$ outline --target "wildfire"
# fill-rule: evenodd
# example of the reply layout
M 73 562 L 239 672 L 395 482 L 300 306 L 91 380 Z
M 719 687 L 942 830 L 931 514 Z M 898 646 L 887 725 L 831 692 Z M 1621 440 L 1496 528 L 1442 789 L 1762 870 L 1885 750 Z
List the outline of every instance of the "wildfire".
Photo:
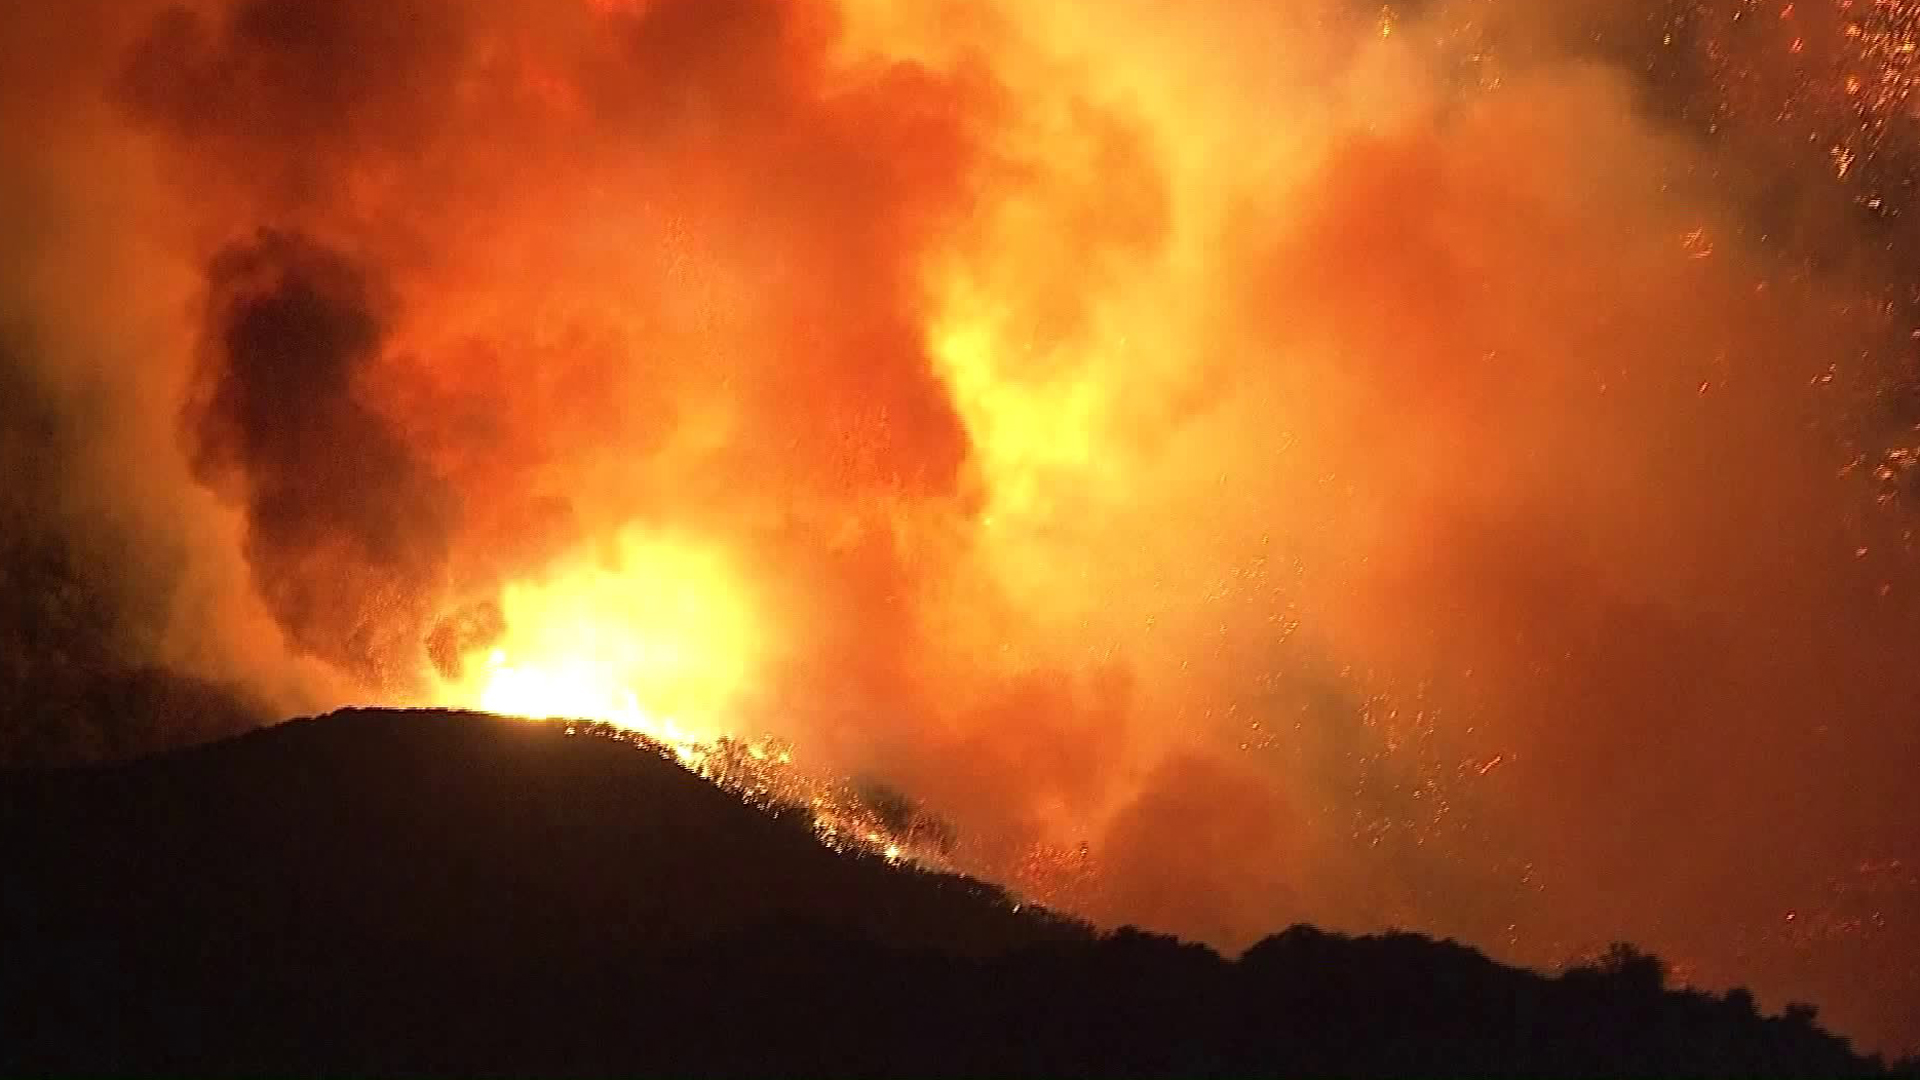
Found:
M 543 715 L 600 720 L 668 744 L 684 757 L 691 757 L 708 738 L 686 727 L 678 718 L 659 715 L 646 707 L 610 663 L 590 657 L 561 658 L 552 662 L 516 663 L 501 649 L 490 653 L 484 683 L 473 704 L 484 710 L 501 714 L 534 717 Z
M 687 768 L 752 803 L 805 808 L 823 842 L 837 848 L 866 850 L 891 862 L 941 863 L 942 852 L 887 823 L 846 781 L 801 767 L 787 743 L 769 734 L 751 733 L 741 710 L 774 653 L 770 621 L 742 573 L 717 543 L 699 537 L 628 531 L 610 551 L 569 562 L 543 578 L 511 583 L 500 596 L 505 629 L 498 640 L 466 655 L 462 676 L 439 687 L 434 703 L 516 717 L 567 721 L 569 734 L 599 735 L 669 754 Z
M 734 728 L 730 719 L 768 654 L 766 635 L 744 582 L 717 546 L 687 538 L 629 532 L 602 558 L 584 559 L 563 567 L 546 578 L 511 584 L 500 596 L 505 629 L 501 639 L 468 655 L 463 677 L 442 689 L 441 701 L 501 714 L 601 721 L 665 744 L 688 760 Z
M 1239 944 L 1291 917 L 1502 936 L 1534 962 L 1600 924 L 1660 944 L 1730 922 L 1729 893 L 1779 912 L 1831 851 L 1915 862 L 1910 774 L 1920 445 L 1920 230 L 1920 0 L 1080 2 L 821 0 L 565 0 L 560 4 L 203 1 L 79 5 L 78 35 L 42 4 L 0 7 L 0 39 L 35 43 L 0 79 L 10 258 L 0 352 L 10 408 L 2 671 L 21 712 L 0 745 L 82 756 L 208 736 L 262 709 L 286 715 L 372 701 L 543 718 L 665 754 L 748 799 L 806 808 L 829 843 L 960 868 L 1092 916 Z

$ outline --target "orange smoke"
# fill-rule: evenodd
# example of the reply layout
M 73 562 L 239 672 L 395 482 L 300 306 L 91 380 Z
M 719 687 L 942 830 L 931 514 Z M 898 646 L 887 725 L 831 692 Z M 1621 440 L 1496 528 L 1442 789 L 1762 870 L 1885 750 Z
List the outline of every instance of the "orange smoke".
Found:
M 8 564 L 54 565 L 58 647 L 32 650 L 237 689 L 241 702 L 194 730 L 104 733 L 91 742 L 129 747 L 206 734 L 233 717 L 371 700 L 602 717 L 679 745 L 773 732 L 811 767 L 895 787 L 952 828 L 954 862 L 1109 921 L 1138 920 L 1234 946 L 1294 919 L 1451 932 L 1543 964 L 1622 936 L 1679 956 L 1707 978 L 1832 999 L 1844 1025 L 1895 1037 L 1885 1001 L 1920 977 L 1871 959 L 1920 938 L 1920 897 L 1849 887 L 1881 908 L 1813 955 L 1778 925 L 1861 867 L 1912 858 L 1916 604 L 1909 464 L 1919 459 L 1906 350 L 1917 319 L 1884 252 L 1910 241 L 1883 208 L 1903 138 L 1899 20 L 1815 6 L 1756 28 L 1741 4 L 1252 2 L 896 5 L 870 0 L 584 0 L 574 3 L 199 0 L 88 7 L 105 32 L 85 44 L 39 13 L 0 15 L 0 30 L 46 59 L 0 57 L 0 147 L 24 165 L 0 191 L 25 255 L 3 280 L 20 304 L 0 343 L 61 464 L 35 473 L 30 439 L 0 444 L 33 482 L 1 510 L 36 529 Z

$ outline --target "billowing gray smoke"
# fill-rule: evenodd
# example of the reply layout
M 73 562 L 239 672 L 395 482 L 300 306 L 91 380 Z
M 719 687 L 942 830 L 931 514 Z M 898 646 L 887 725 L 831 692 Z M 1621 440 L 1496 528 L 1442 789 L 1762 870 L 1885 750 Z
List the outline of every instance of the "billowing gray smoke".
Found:
M 294 647 L 336 666 L 371 688 L 404 689 L 418 680 L 426 626 L 442 593 L 459 501 L 389 423 L 357 398 L 356 379 L 384 344 L 387 297 L 349 260 L 295 235 L 267 232 L 220 253 L 209 268 L 209 331 L 183 420 L 195 476 L 245 509 L 243 548 L 264 601 Z

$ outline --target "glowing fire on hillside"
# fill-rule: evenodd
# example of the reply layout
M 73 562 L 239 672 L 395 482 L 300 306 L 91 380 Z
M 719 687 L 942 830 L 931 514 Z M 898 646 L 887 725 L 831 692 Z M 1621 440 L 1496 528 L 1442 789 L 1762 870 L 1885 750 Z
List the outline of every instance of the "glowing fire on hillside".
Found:
M 1235 946 L 1291 920 L 1435 930 L 1551 964 L 1595 936 L 1698 958 L 1705 978 L 1793 984 L 1810 954 L 1782 946 L 1764 964 L 1724 927 L 1791 944 L 1857 866 L 1914 866 L 1912 641 L 1920 640 L 1920 278 L 1920 2 L 1832 0 L 1252 0 L 891 3 L 887 0 L 73 0 L 2 6 L 0 121 L 4 312 L 0 595 L 21 607 L 0 684 L 45 709 L 71 754 L 211 735 L 129 722 L 230 688 L 232 724 L 368 701 L 467 707 L 610 724 L 750 797 L 814 806 L 837 840 L 929 853 L 1084 911 Z M 1829 920 L 1878 958 L 1920 941 L 1920 893 L 1859 885 Z M 1824 974 L 1870 1020 L 1898 997 Z
M 817 27 L 800 18 L 782 32 L 836 35 L 839 54 L 782 78 L 823 79 L 808 107 L 874 122 L 865 92 L 914 98 L 916 128 L 894 131 L 888 159 L 827 162 L 905 191 L 868 220 L 836 203 L 754 205 L 724 169 L 770 167 L 759 140 L 674 161 L 687 188 L 651 194 L 676 210 L 611 208 L 593 227 L 642 244 L 635 266 L 654 289 L 612 350 L 690 349 L 700 364 L 669 363 L 660 387 L 611 381 L 647 409 L 671 399 L 676 434 L 612 469 L 585 453 L 598 501 L 620 504 L 619 484 L 657 493 L 645 526 L 611 515 L 581 540 L 507 578 L 486 600 L 498 623 L 428 675 L 416 701 L 606 724 L 748 798 L 810 807 L 832 842 L 941 863 L 954 853 L 878 813 L 840 770 L 890 769 L 986 834 L 961 861 L 1039 894 L 1232 939 L 1313 887 L 1263 872 L 1226 872 L 1230 911 L 1092 884 L 1088 840 L 1158 864 L 1168 848 L 1281 806 L 1269 777 L 1149 842 L 1125 834 L 1166 813 L 1159 762 L 1228 745 L 1298 788 L 1315 740 L 1297 718 L 1323 708 L 1298 672 L 1337 668 L 1363 736 L 1342 753 L 1356 766 L 1350 813 L 1321 820 L 1311 859 L 1340 865 L 1339 844 L 1462 853 L 1479 847 L 1480 786 L 1539 802 L 1603 749 L 1531 728 L 1527 709 L 1593 708 L 1588 728 L 1661 707 L 1604 682 L 1623 669 L 1663 682 L 1625 643 L 1672 630 L 1612 623 L 1612 586 L 1506 578 L 1551 534 L 1480 535 L 1452 503 L 1502 505 L 1546 480 L 1513 463 L 1512 444 L 1568 438 L 1559 419 L 1604 401 L 1649 424 L 1729 383 L 1728 352 L 1767 352 L 1783 385 L 1833 381 L 1810 338 L 1762 344 L 1750 335 L 1767 320 L 1739 294 L 1766 269 L 1727 255 L 1739 227 L 1645 191 L 1614 207 L 1635 221 L 1631 235 L 1590 235 L 1569 224 L 1549 258 L 1480 210 L 1516 197 L 1550 218 L 1566 209 L 1528 193 L 1526 169 L 1552 169 L 1578 188 L 1585 156 L 1552 109 L 1604 120 L 1613 101 L 1576 80 L 1544 79 L 1493 43 L 1505 19 L 1485 4 L 1424 22 L 1388 7 L 1355 22 L 1378 36 L 1348 60 L 1352 116 L 1279 117 L 1256 148 L 1237 141 L 1249 103 L 1200 77 L 1205 59 L 1064 13 L 1039 17 L 1004 51 L 993 72 L 1024 108 L 1003 116 L 946 80 L 978 44 L 851 2 Z M 1727 114 L 1764 107 L 1783 58 L 1803 56 L 1810 34 L 1855 44 L 1836 76 L 1803 82 L 1796 107 L 1829 130 L 1836 177 L 1879 213 L 1910 98 L 1913 20 L 1906 6 L 1781 12 L 1760 40 L 1735 6 L 1673 6 L 1659 48 L 1689 34 L 1724 89 Z M 1686 303 L 1620 294 L 1592 353 L 1529 370 L 1503 358 L 1557 350 L 1588 297 L 1580 265 L 1629 266 Z M 558 123 L 589 123 L 594 80 L 549 57 L 524 62 L 526 84 Z M 1466 272 L 1550 295 L 1537 321 L 1423 293 Z M 1527 593 L 1572 591 L 1572 614 L 1505 607 L 1490 614 L 1428 578 Z M 1568 503 L 1619 566 L 1649 557 L 1613 509 Z M 1535 838 L 1487 861 L 1494 891 L 1536 892 Z M 1424 29 L 1473 90 L 1458 99 L 1401 50 Z M 841 138 L 839 116 L 779 115 L 780 139 Z M 1561 635 L 1539 658 L 1505 638 L 1514 618 Z M 1466 561 L 1428 560 L 1399 530 L 1435 529 Z M 1776 425 L 1775 402 L 1738 403 L 1714 425 Z M 1583 430 L 1606 454 L 1638 454 L 1632 434 L 1599 422 Z M 638 0 L 586 0 L 615 29 L 655 7 Z M 1858 455 L 1883 481 L 1913 452 L 1899 443 Z M 1608 154 L 1660 163 L 1669 151 L 1631 133 Z M 809 714 L 844 696 L 860 739 Z M 1418 901 L 1388 896 L 1372 917 L 1422 922 Z M 1235 859 L 1295 860 L 1300 850 L 1262 838 Z M 1090 65 L 1059 85 L 1067 66 L 1128 57 L 1124 87 Z M 1364 677 L 1324 656 L 1347 651 L 1396 674 Z M 1694 522 L 1695 551 L 1726 550 L 1720 525 Z M 825 349 L 826 377 L 783 374 L 817 347 Z M 1538 791 L 1520 781 L 1544 758 L 1561 770 Z M 843 243 L 857 262 L 797 272 Z M 727 213 L 775 223 L 758 237 L 724 224 Z M 1617 358 L 1635 350 L 1672 361 L 1633 369 Z M 1439 445 L 1449 465 L 1399 468 Z M 1266 32 L 1325 40 L 1281 17 Z M 1515 84 L 1549 105 L 1512 109 Z M 1519 906 L 1494 921 L 1518 942 Z M 1518 149 L 1451 155 L 1445 143 Z M 1398 77 L 1423 88 L 1403 97 L 1383 89 Z M 1424 126 L 1457 107 L 1444 138 Z M 1363 438 L 1381 412 L 1403 423 Z M 1394 493 L 1369 504 L 1366 482 Z
M 567 723 L 569 733 L 618 738 L 671 755 L 689 769 L 753 803 L 808 811 L 822 840 L 834 847 L 864 849 L 888 859 L 944 864 L 946 854 L 932 837 L 916 835 L 909 821 L 888 820 L 848 781 L 797 761 L 792 747 L 771 733 L 751 731 L 740 709 L 749 689 L 764 677 L 773 648 L 769 625 L 755 609 L 751 591 L 717 546 L 679 537 L 628 532 L 613 547 L 504 588 L 500 601 L 502 628 L 489 644 L 467 652 L 456 680 L 435 674 L 437 687 L 423 703 Z
M 689 756 L 723 736 L 741 737 L 736 712 L 746 690 L 765 674 L 766 631 L 744 586 L 716 550 L 685 539 L 627 534 L 608 553 L 551 569 L 542 578 L 508 584 L 500 596 L 501 634 L 467 653 L 460 667 L 462 678 L 441 681 L 432 702 L 513 715 L 598 720 L 655 739 Z

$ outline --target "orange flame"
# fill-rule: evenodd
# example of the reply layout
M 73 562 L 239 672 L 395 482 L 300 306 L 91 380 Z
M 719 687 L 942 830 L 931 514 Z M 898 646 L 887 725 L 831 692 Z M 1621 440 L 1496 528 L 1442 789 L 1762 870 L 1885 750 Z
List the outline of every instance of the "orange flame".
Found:
M 541 580 L 511 584 L 501 596 L 506 631 L 499 640 L 466 656 L 466 676 L 441 688 L 442 701 L 504 714 L 601 720 L 663 742 L 686 755 L 731 730 L 731 718 L 769 653 L 768 636 L 746 584 L 718 546 L 689 537 L 629 531 L 604 558 L 576 560 Z

